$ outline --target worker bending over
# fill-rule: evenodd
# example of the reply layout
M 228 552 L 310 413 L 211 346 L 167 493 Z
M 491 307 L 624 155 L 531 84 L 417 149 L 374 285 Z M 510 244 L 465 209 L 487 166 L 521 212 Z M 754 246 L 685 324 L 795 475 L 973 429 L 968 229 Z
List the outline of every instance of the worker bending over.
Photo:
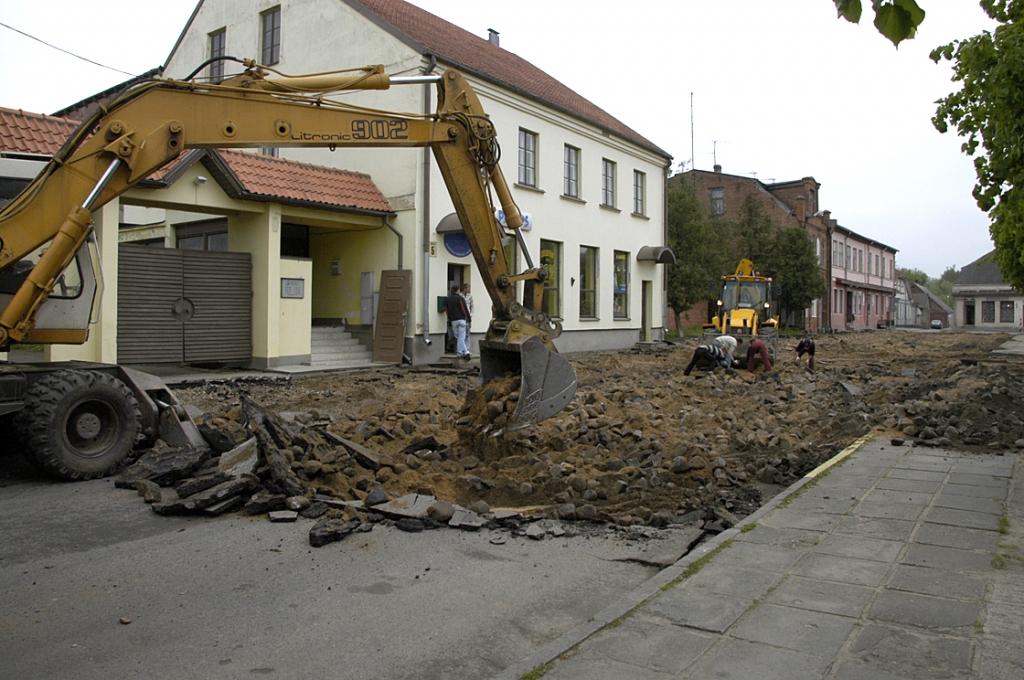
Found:
M 712 370 L 718 367 L 731 367 L 731 362 L 727 359 L 726 354 L 721 347 L 713 342 L 708 345 L 698 345 L 688 366 L 684 371 L 684 375 L 689 376 L 694 366 L 700 363 L 702 367 Z
M 768 351 L 764 341 L 759 338 L 753 338 L 750 343 L 747 352 L 747 365 L 750 372 L 755 372 L 759 364 L 763 365 L 766 373 L 772 370 L 772 366 Z
M 734 355 L 738 345 L 738 341 L 734 337 L 727 335 L 723 335 L 715 338 L 714 343 L 720 347 L 725 352 L 727 361 L 726 366 L 731 368 L 733 367 Z
M 794 364 L 799 366 L 802 362 L 802 358 L 805 353 L 808 355 L 808 369 L 813 372 L 815 369 L 815 341 L 808 337 L 804 337 L 798 344 L 796 348 L 796 358 Z

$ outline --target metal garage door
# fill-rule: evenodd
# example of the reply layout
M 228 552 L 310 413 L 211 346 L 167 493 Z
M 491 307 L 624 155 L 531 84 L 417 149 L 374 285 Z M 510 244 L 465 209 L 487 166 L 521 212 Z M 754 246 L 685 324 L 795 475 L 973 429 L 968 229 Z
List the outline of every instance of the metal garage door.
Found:
M 120 246 L 118 276 L 118 362 L 127 364 L 162 363 L 224 363 L 247 364 L 251 359 L 251 259 L 249 254 L 165 249 L 125 244 Z

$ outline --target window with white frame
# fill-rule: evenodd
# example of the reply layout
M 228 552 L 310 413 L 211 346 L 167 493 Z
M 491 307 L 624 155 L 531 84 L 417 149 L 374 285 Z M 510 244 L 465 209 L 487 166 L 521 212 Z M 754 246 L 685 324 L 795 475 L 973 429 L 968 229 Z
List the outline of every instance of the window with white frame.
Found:
M 209 54 L 210 59 L 219 59 L 210 63 L 209 70 L 210 81 L 215 84 L 222 82 L 224 78 L 224 73 L 225 61 L 217 58 L 226 56 L 226 27 L 219 30 L 209 34 L 209 43 L 210 47 Z
M 579 183 L 579 173 L 580 149 L 565 144 L 564 150 L 563 175 L 563 195 L 573 198 L 580 198 Z
M 584 318 L 597 318 L 597 301 L 598 259 L 599 249 L 594 247 L 580 246 L 580 280 L 579 317 Z
M 602 159 L 602 198 L 601 205 L 608 207 L 615 207 L 616 203 L 616 163 L 607 159 Z
M 646 177 L 645 173 L 634 170 L 633 177 L 633 214 L 638 215 L 646 215 L 645 208 Z
M 519 136 L 518 177 L 518 183 L 525 186 L 537 188 L 537 134 L 520 128 Z
M 281 8 L 278 6 L 262 13 L 262 65 L 276 65 L 280 60 L 281 34 Z
M 845 269 L 851 269 L 852 261 L 852 250 L 851 246 L 847 245 L 845 247 Z

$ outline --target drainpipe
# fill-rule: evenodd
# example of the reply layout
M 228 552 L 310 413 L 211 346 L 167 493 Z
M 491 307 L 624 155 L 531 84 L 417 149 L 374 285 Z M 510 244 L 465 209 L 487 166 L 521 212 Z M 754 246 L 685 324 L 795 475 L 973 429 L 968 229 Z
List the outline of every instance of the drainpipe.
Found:
M 403 267 L 403 249 L 404 237 L 390 222 L 394 214 L 389 214 L 384 216 L 384 224 L 397 236 L 398 240 L 397 269 L 402 271 Z
M 430 335 L 430 317 L 431 313 L 429 284 L 430 276 L 430 167 L 431 150 L 424 146 L 423 173 L 423 206 L 422 210 L 423 220 L 423 273 L 422 278 L 423 302 L 422 313 L 423 339 L 426 345 L 431 345 Z M 424 83 L 424 114 L 429 115 L 433 113 L 431 103 L 431 92 L 432 84 Z M 428 75 L 432 73 L 437 63 L 435 55 L 431 55 L 429 64 L 423 74 Z

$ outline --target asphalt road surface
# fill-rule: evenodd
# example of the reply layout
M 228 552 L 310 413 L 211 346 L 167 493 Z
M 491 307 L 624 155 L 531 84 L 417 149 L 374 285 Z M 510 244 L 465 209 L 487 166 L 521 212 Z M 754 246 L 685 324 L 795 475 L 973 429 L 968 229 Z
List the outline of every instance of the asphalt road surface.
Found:
M 165 517 L 154 514 L 134 492 L 116 489 L 110 479 L 68 484 L 41 477 L 13 457 L 0 453 L 0 678 L 254 678 L 328 678 L 375 679 L 488 678 L 587 619 L 654 574 L 658 568 L 630 560 L 657 552 L 684 553 L 672 540 L 632 542 L 607 532 L 534 541 L 505 532 L 440 530 L 411 535 L 383 525 L 319 549 L 306 542 L 311 519 L 284 525 L 242 515 L 209 519 Z

